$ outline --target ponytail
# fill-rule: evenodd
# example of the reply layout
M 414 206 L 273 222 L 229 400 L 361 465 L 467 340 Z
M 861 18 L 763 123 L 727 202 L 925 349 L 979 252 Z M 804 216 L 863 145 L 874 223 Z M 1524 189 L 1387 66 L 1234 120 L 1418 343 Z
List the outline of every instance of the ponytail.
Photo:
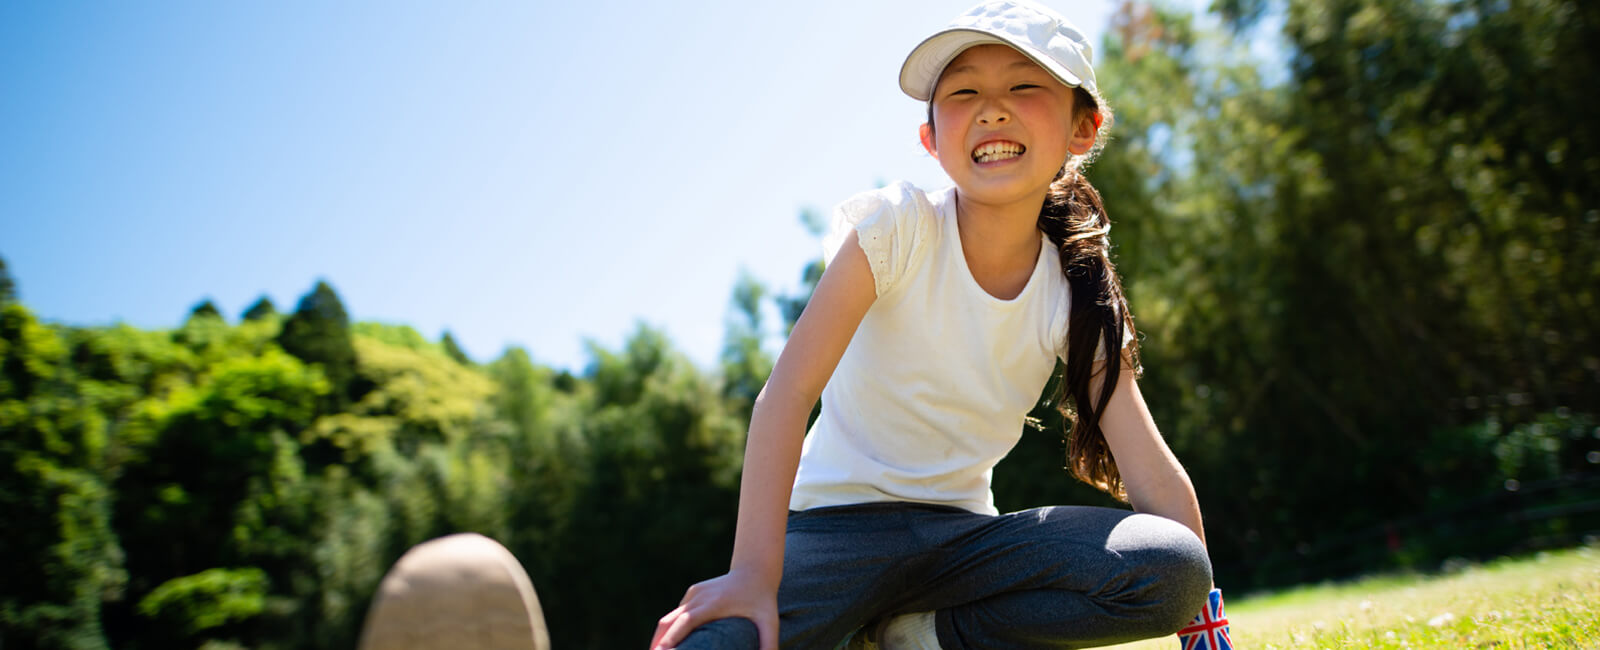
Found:
M 1069 159 L 1051 186 L 1037 224 L 1059 251 L 1063 272 L 1070 287 L 1071 313 L 1066 339 L 1067 355 L 1065 372 L 1053 402 L 1071 425 L 1068 437 L 1067 467 L 1075 477 L 1120 500 L 1127 501 L 1124 484 L 1099 423 L 1123 369 L 1139 374 L 1137 343 L 1131 341 L 1125 354 L 1121 348 L 1125 333 L 1134 328 L 1118 275 L 1110 258 L 1109 222 L 1100 196 L 1080 170 L 1090 155 Z M 1109 129 L 1110 113 L 1103 100 L 1082 88 L 1075 89 L 1075 119 L 1097 114 Z M 1099 398 L 1091 401 L 1094 362 L 1098 350 L 1107 350 Z M 1103 136 L 1096 141 L 1096 152 L 1103 142 Z

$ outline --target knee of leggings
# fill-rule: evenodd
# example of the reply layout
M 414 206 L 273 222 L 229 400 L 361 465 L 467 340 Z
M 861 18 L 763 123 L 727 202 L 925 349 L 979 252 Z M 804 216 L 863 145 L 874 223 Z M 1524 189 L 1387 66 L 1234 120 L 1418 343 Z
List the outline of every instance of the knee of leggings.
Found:
M 1159 626 L 1163 635 L 1174 633 L 1189 623 L 1204 606 L 1212 586 L 1212 567 L 1203 545 L 1190 533 L 1188 543 L 1177 545 L 1167 551 L 1157 575 L 1161 585 L 1162 599 L 1168 604 L 1154 622 Z
M 759 631 L 751 620 L 740 617 L 713 620 L 695 629 L 678 647 L 683 650 L 751 650 L 759 647 Z
M 1152 516 L 1145 523 L 1146 544 L 1138 553 L 1144 558 L 1144 569 L 1151 580 L 1146 583 L 1148 590 L 1139 599 L 1152 606 L 1145 610 L 1144 622 L 1148 625 L 1151 636 L 1161 636 L 1174 633 L 1189 623 L 1204 605 L 1212 584 L 1212 566 L 1204 546 L 1192 531 L 1175 521 Z

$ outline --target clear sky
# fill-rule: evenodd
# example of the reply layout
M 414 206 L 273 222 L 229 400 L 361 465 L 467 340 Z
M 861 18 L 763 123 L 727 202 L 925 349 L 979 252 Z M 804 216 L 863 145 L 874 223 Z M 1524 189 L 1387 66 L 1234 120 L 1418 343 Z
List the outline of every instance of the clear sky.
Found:
M 232 320 L 263 294 L 289 312 L 320 277 L 331 282 L 354 319 L 409 324 L 431 339 L 448 329 L 474 359 L 489 361 L 510 344 L 524 345 L 538 362 L 580 371 L 587 364 L 586 339 L 616 349 L 639 320 L 661 328 L 695 362 L 706 368 L 718 357 L 733 282 L 743 267 L 776 291 L 793 291 L 819 246 L 797 220 L 802 207 L 823 209 L 881 181 L 903 179 L 931 188 L 948 182 L 915 140 L 924 107 L 900 93 L 895 79 L 906 52 L 976 0 L 748 2 L 208 2 L 178 0 L 147 3 L 0 3 L 0 250 L 27 306 L 46 320 L 82 326 L 124 322 L 147 328 L 171 328 L 208 297 Z M 1051 3 L 1099 42 L 1114 4 L 1109 0 L 1056 0 Z M 777 349 L 776 313 L 766 323 Z

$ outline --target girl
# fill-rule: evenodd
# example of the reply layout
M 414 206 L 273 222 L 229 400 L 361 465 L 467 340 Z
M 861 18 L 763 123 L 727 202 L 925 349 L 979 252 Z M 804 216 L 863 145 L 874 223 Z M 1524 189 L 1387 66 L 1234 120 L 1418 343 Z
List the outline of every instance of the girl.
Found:
M 1077 28 L 1043 6 L 1004 1 L 982 4 L 915 48 L 902 67 L 900 85 L 909 96 L 929 103 L 921 141 L 955 185 L 931 194 L 902 183 L 856 196 L 835 210 L 834 231 L 824 242 L 828 266 L 756 403 L 749 432 L 732 562 L 728 574 L 690 587 L 680 605 L 660 620 L 651 648 L 834 648 L 846 639 L 857 648 L 975 648 L 1084 647 L 1171 634 L 1200 610 L 1212 585 L 1199 508 L 1189 479 L 1160 436 L 1139 393 L 1132 321 L 1108 255 L 1108 222 L 1097 193 L 1081 173 L 1112 117 L 1095 84 L 1091 48 Z M 989 488 L 990 470 L 1013 446 L 1058 357 L 1067 362 L 1063 385 L 1076 407 L 1068 463 L 1075 476 L 1131 504 L 1136 511 L 1064 506 L 998 515 Z M 804 430 L 808 413 L 820 394 L 823 412 L 808 435 Z

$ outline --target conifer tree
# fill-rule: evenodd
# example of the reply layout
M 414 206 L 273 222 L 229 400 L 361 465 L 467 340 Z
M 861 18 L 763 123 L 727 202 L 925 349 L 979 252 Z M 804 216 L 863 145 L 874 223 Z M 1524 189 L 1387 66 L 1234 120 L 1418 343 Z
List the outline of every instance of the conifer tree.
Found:
M 192 308 L 188 318 L 190 320 L 205 317 L 215 318 L 219 320 L 223 318 L 221 313 L 212 300 L 206 299 Z
M 450 332 L 447 329 L 443 334 L 440 344 L 446 354 L 459 363 L 465 366 L 470 366 L 474 365 L 472 361 L 460 347 Z
M 7 268 L 3 257 L 0 257 L 0 306 L 11 303 L 16 301 L 16 289 L 15 284 Z
M 357 361 L 353 345 L 348 314 L 336 293 L 325 281 L 319 281 L 313 290 L 301 298 L 297 309 L 284 324 L 277 342 L 290 354 L 308 363 L 321 365 L 332 388 L 329 407 L 337 411 L 359 396 L 354 394 Z
M 762 348 L 763 326 L 760 306 L 767 293 L 767 288 L 747 270 L 743 270 L 737 280 L 731 299 L 721 360 L 723 381 L 722 396 L 732 402 L 737 413 L 747 422 L 753 409 L 754 401 L 771 373 L 773 360 Z
M 802 287 L 795 294 L 776 294 L 774 299 L 784 319 L 784 336 L 789 334 L 810 300 L 823 273 L 825 265 L 819 257 L 806 265 L 801 274 Z M 826 232 L 827 224 L 823 215 L 815 209 L 805 208 L 799 213 L 799 221 L 814 238 L 821 238 Z
M 263 295 L 250 307 L 245 311 L 242 317 L 245 321 L 257 321 L 272 317 L 278 314 L 276 307 L 269 297 Z

